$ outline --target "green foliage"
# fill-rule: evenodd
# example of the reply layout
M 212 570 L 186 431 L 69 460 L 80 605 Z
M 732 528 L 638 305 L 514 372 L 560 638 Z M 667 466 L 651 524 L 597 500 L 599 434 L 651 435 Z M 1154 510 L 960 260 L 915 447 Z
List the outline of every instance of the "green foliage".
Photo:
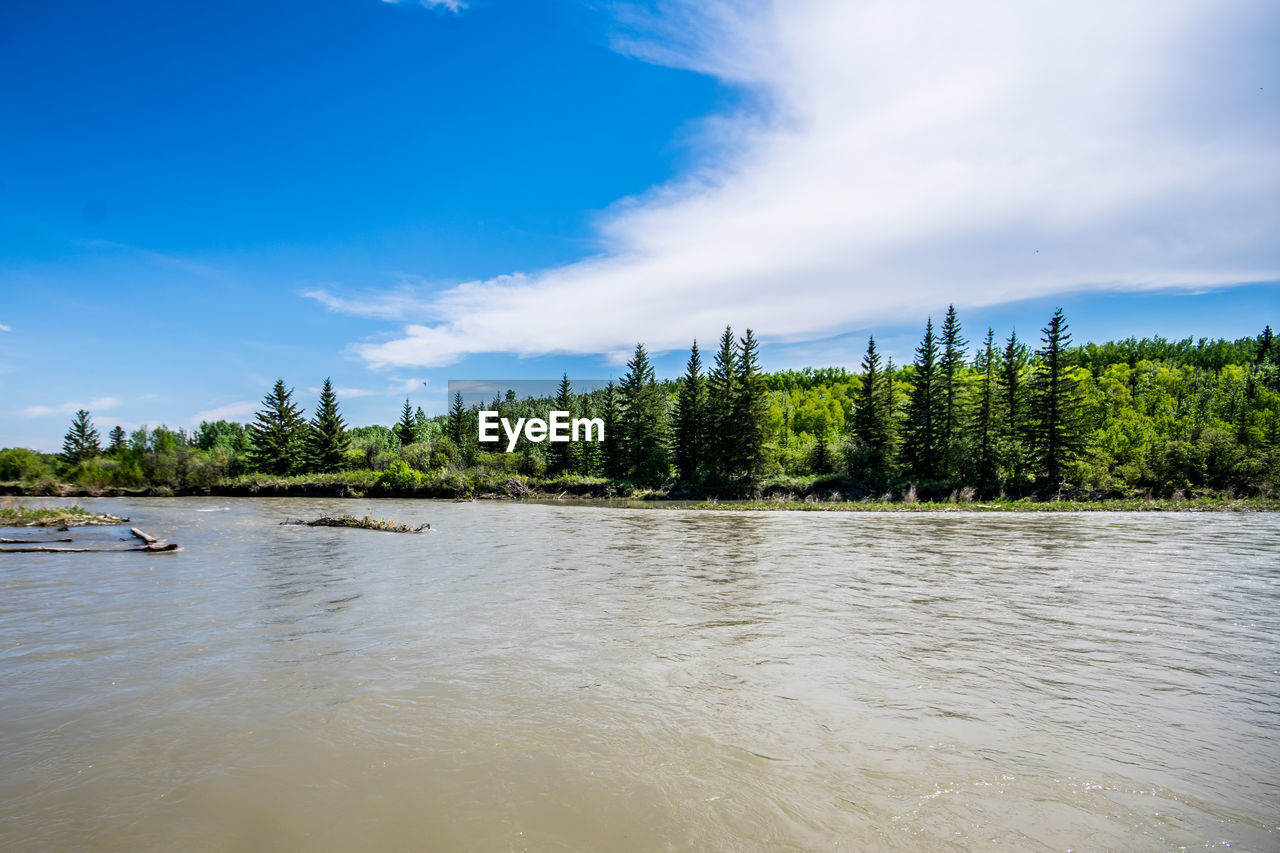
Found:
M 708 397 L 710 437 L 706 444 L 706 457 L 708 473 L 719 479 L 727 479 L 733 476 L 738 453 L 736 443 L 737 438 L 734 420 L 734 408 L 738 393 L 739 372 L 737 362 L 738 352 L 731 328 L 727 325 L 720 339 L 720 345 L 708 382 Z
M 406 397 L 402 410 L 401 417 L 394 430 L 397 437 L 402 445 L 412 444 L 416 440 L 417 424 L 409 399 Z
M 378 477 L 375 484 L 378 489 L 388 492 L 397 493 L 413 492 L 425 483 L 425 478 L 422 472 L 412 469 L 404 460 L 396 460 L 384 471 Z
M 346 425 L 339 412 L 336 397 L 330 379 L 326 378 L 323 384 L 320 397 L 306 437 L 306 456 L 309 470 L 324 473 L 340 470 L 346 463 L 351 441 L 346 429 Z
M 55 458 L 24 448 L 15 447 L 0 450 L 0 481 L 33 481 L 53 475 Z
M 283 379 L 278 379 L 270 392 L 263 400 L 264 408 L 256 414 L 255 421 L 249 428 L 251 443 L 249 456 L 254 469 L 262 472 L 283 475 L 295 473 L 301 468 L 304 456 L 304 441 L 306 426 L 299 408 L 292 401 L 293 389 L 286 389 Z
M 889 464 L 892 441 L 893 418 L 890 391 L 891 375 L 886 376 L 881 367 L 880 357 L 875 344 L 874 337 L 870 337 L 862 363 L 863 372 L 857 408 L 854 416 L 853 433 L 860 446 L 860 455 L 857 462 L 858 468 L 874 473 L 883 472 Z
M 911 392 L 907 412 L 903 456 L 907 471 L 915 476 L 932 479 L 940 474 L 943 458 L 942 431 L 945 414 L 945 400 L 939 377 L 937 345 L 931 319 L 927 323 L 924 337 L 916 352 Z
M 99 455 L 101 451 L 98 431 L 93 427 L 88 410 L 79 409 L 74 417 L 71 425 L 63 440 L 62 459 L 70 466 Z
M 621 453 L 624 476 L 639 482 L 647 482 L 667 478 L 669 471 L 666 443 L 667 428 L 666 398 L 656 383 L 653 368 L 643 345 L 637 342 L 633 357 L 628 363 L 628 371 L 621 383 L 622 413 L 620 425 Z
M 1061 307 L 1043 330 L 1043 345 L 1037 354 L 1037 366 L 1032 378 L 1030 407 L 1032 446 L 1037 458 L 1038 472 L 1051 484 L 1059 483 L 1064 468 L 1083 453 L 1084 433 L 1080 415 L 1079 379 L 1068 363 L 1066 351 L 1071 341 Z

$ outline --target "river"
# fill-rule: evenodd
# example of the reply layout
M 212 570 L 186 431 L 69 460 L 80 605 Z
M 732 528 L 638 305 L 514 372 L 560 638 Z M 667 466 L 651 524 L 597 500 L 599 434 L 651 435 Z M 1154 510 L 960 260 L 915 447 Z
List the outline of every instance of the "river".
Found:
M 513 503 L 291 499 L 160 498 L 80 501 L 182 545 L 176 554 L 0 554 L 0 848 L 16 850 L 439 850 L 443 851 L 1060 850 L 1280 849 L 1280 524 L 1275 514 L 871 514 L 710 512 Z M 347 511 L 433 525 L 421 535 L 280 526 L 280 520 Z

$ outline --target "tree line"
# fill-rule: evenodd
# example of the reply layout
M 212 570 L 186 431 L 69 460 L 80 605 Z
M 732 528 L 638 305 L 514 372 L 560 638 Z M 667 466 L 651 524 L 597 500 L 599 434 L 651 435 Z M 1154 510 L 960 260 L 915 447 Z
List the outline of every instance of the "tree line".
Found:
M 204 422 L 194 431 L 112 429 L 104 448 L 87 411 L 77 412 L 56 459 L 19 448 L 0 451 L 0 480 L 30 479 L 41 474 L 97 485 L 207 484 L 238 475 L 309 476 L 368 470 L 407 489 L 429 477 L 483 472 L 549 478 L 597 478 L 634 483 L 747 484 L 799 478 L 840 477 L 887 489 L 910 482 L 935 491 L 969 486 L 981 494 L 1044 492 L 1062 488 L 1169 493 L 1176 489 L 1259 490 L 1280 489 L 1280 356 L 1269 325 L 1259 336 L 1232 341 L 1143 339 L 1074 346 L 1061 309 L 1048 318 L 1034 349 L 1012 332 L 1000 341 L 989 328 L 972 351 L 953 306 L 937 327 L 929 317 L 911 363 L 900 368 L 882 357 L 872 336 L 856 373 L 837 367 L 763 373 L 753 330 L 738 337 L 726 326 L 709 366 L 694 341 L 682 377 L 660 381 L 643 344 L 637 344 L 623 376 L 603 389 L 575 394 L 567 374 L 553 397 L 517 399 L 512 391 L 485 406 L 510 419 L 546 416 L 553 409 L 605 422 L 604 442 L 536 443 L 521 439 L 510 455 L 477 442 L 477 410 L 455 395 L 446 413 L 430 418 L 406 399 L 395 424 L 349 428 L 327 379 L 311 417 L 306 418 L 283 379 L 277 380 L 251 423 Z

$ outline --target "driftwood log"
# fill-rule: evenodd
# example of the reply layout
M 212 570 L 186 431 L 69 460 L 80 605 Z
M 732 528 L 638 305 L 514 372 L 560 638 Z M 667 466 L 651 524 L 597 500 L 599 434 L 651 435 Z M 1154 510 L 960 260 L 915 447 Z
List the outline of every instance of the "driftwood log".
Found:
M 137 528 L 130 528 L 131 535 L 145 543 L 139 547 L 88 548 L 84 547 L 46 547 L 44 543 L 61 542 L 74 542 L 71 538 L 50 539 L 42 540 L 0 539 L 0 545 L 18 544 L 24 547 L 8 547 L 0 549 L 0 553 L 16 552 L 21 553 L 100 553 L 133 552 L 156 553 L 179 551 L 179 545 L 163 542 L 143 532 Z
M 142 552 L 146 553 L 171 552 L 179 550 L 179 546 L 171 543 L 163 544 L 155 543 L 144 545 L 140 547 L 120 548 L 78 548 L 29 546 L 0 549 L 0 553 L 103 553 Z

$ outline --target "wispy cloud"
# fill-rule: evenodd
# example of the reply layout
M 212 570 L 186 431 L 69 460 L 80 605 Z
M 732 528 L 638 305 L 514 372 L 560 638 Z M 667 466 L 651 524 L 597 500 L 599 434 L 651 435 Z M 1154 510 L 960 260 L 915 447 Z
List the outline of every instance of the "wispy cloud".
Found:
M 81 409 L 85 409 L 92 413 L 110 410 L 118 406 L 121 402 L 120 398 L 106 396 L 93 399 L 87 403 L 79 402 L 70 402 L 51 406 L 39 405 L 28 407 L 22 410 L 21 414 L 26 417 L 41 417 L 73 414 Z
M 0 332 L 11 332 L 12 328 L 6 324 L 0 323 Z
M 393 290 L 385 292 L 368 292 L 346 297 L 336 295 L 325 289 L 313 289 L 301 291 L 300 295 L 318 302 L 330 311 L 348 315 L 384 319 L 427 318 L 434 317 L 437 313 L 429 294 L 423 288 L 401 285 Z
M 218 270 L 210 266 L 181 257 L 104 239 L 83 240 L 81 244 L 87 248 L 102 249 L 124 252 L 138 257 L 157 265 L 205 277 L 215 277 L 220 274 Z
M 427 8 L 440 8 L 455 13 L 459 12 L 467 7 L 465 0 L 419 0 L 420 5 Z M 395 4 L 399 4 L 400 0 L 383 0 L 384 3 Z
M 189 419 L 190 423 L 197 424 L 203 421 L 234 420 L 242 419 L 253 414 L 260 405 L 254 401 L 238 401 L 196 413 Z
M 1204 288 L 1280 279 L 1279 67 L 1269 58 L 1280 15 L 1268 0 L 1243 0 L 1226 6 L 1206 0 L 1118 0 L 1101 16 L 1070 5 L 822 0 L 741 3 L 688 0 L 630 9 L 616 47 L 639 58 L 711 74 L 751 94 L 751 108 L 709 119 L 699 140 L 706 165 L 681 179 L 619 204 L 601 221 L 602 254 L 564 267 L 454 286 L 428 300 L 396 291 L 357 305 L 311 293 L 334 310 L 401 320 L 401 332 L 353 347 L 371 366 L 442 366 L 481 352 L 621 354 L 639 337 L 656 350 L 681 348 L 722 328 L 752 326 L 775 341 L 801 341 L 935 312 L 951 301 L 963 308 L 1084 289 Z

